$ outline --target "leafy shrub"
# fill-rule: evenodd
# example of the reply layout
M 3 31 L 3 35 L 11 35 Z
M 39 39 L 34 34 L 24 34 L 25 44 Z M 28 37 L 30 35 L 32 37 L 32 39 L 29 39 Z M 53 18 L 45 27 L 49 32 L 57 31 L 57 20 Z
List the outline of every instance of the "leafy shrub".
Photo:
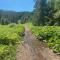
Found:
M 0 45 L 0 60 L 16 60 L 16 57 L 15 59 L 16 56 L 15 57 L 16 54 L 16 47 L 12 46 L 2 45 Z
M 0 29 L 0 44 L 16 44 L 18 41 L 19 43 L 19 41 L 23 35 L 24 31 L 24 27 L 21 25 L 17 25 L 15 26 L 12 28 L 11 28 L 8 26 L 1 26 Z M 2 28 L 3 28 L 3 29 L 2 30 Z
M 17 43 L 20 43 L 21 42 L 21 38 L 22 38 L 24 33 L 24 29 L 23 25 L 17 24 L 18 25 L 11 24 L 13 25 L 0 25 L 0 60 L 17 60 L 15 59 L 16 51 L 16 47 Z
M 9 23 L 9 27 L 15 27 L 17 25 L 15 23 L 11 23 L 10 25 Z
M 46 42 L 48 46 L 52 49 L 53 49 L 54 52 L 59 53 L 60 53 L 60 27 L 58 26 L 31 26 L 30 28 L 34 35 L 40 40 Z

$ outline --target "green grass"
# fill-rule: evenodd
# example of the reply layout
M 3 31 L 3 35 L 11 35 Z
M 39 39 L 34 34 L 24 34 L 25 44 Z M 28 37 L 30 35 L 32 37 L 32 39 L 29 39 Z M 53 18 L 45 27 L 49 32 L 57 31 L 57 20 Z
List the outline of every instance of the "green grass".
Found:
M 10 46 L 4 45 L 0 45 L 0 60 L 16 60 L 16 46 Z
M 33 34 L 40 40 L 46 42 L 48 47 L 52 49 L 55 53 L 59 53 L 60 55 L 60 27 L 58 26 L 36 26 L 30 25 L 30 28 Z
M 20 24 L 12 24 L 8 25 L 0 25 L 0 60 L 16 60 L 16 50 L 17 44 L 21 42 L 21 38 L 23 37 L 24 33 L 24 26 Z

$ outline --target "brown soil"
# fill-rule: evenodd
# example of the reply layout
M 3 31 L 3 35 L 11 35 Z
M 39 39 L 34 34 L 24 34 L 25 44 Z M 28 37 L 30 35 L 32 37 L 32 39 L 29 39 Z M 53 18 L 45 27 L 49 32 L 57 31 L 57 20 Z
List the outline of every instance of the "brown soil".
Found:
M 60 60 L 60 57 L 59 57 L 52 52 L 53 51 L 46 47 L 46 45 L 42 42 L 41 42 L 38 40 L 36 38 L 29 30 L 28 27 L 25 27 L 25 35 L 23 41 L 23 43 L 22 43 L 18 46 L 17 51 L 16 60 Z

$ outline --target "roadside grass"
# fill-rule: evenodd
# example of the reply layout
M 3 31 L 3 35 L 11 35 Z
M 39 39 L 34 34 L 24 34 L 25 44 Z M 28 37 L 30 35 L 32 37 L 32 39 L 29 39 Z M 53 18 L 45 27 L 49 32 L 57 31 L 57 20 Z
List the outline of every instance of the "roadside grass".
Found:
M 29 25 L 31 32 L 32 30 L 32 32 L 37 38 L 37 39 L 46 43 L 48 47 L 52 49 L 53 51 L 54 52 L 58 54 L 60 54 L 60 27 L 58 26 L 34 26 L 31 24 Z
M 17 45 L 23 40 L 21 40 L 24 35 L 24 30 L 25 30 L 23 25 L 19 24 L 10 24 L 8 25 L 0 25 L 0 60 L 16 60 L 16 53 Z

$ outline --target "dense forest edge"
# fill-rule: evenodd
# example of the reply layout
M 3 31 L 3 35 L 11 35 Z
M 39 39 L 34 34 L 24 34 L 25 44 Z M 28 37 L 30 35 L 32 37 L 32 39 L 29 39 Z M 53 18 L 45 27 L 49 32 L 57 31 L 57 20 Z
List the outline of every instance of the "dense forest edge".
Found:
M 59 55 L 60 55 L 60 0 L 34 0 L 35 3 L 34 10 L 30 12 L 29 11 L 21 12 L 10 11 L 0 10 L 0 60 L 16 60 L 15 56 L 16 58 L 16 53 L 17 45 L 21 43 L 22 39 L 24 36 L 25 29 L 24 24 L 28 25 L 32 33 L 36 36 L 38 40 L 45 42 L 49 48 L 53 50 L 53 52 Z

